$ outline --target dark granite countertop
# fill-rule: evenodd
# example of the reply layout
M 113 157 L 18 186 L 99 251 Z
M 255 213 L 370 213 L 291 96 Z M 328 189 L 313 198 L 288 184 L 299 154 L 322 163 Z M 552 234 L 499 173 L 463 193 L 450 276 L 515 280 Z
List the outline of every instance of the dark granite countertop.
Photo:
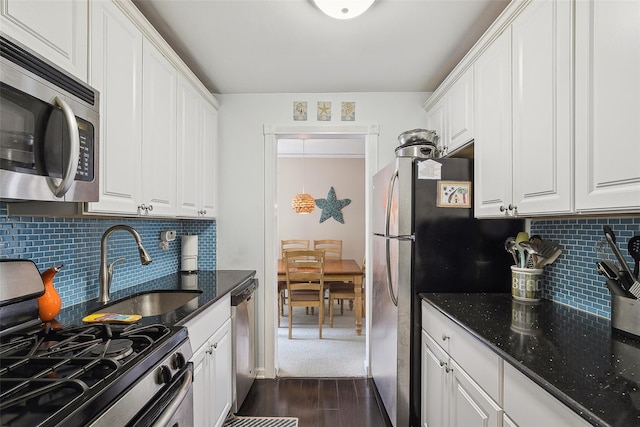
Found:
M 255 275 L 255 270 L 214 270 L 212 271 L 200 271 L 193 273 L 178 272 L 112 293 L 110 303 L 135 294 L 149 291 L 164 290 L 198 290 L 202 291 L 198 298 L 174 311 L 161 315 L 144 317 L 139 323 L 144 324 L 152 324 L 161 323 L 167 326 L 180 326 L 199 313 L 202 309 L 213 304 L 218 300 L 243 284 Z M 88 314 L 100 309 L 105 304 L 99 304 L 96 299 L 87 302 L 63 308 L 56 318 L 57 322 L 64 325 L 82 324 L 82 318 Z M 108 307 L 103 311 L 108 312 Z
M 610 321 L 545 299 L 535 304 L 517 302 L 508 294 L 464 294 L 424 293 L 422 298 L 485 344 L 501 357 L 592 424 L 598 426 L 640 426 L 640 341 L 611 330 Z

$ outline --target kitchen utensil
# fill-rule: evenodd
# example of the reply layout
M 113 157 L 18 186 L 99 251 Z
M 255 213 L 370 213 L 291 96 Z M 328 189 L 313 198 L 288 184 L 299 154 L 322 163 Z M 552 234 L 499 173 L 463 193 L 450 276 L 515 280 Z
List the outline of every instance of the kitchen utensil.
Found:
M 594 246 L 594 250 L 596 255 L 596 258 L 602 260 L 608 260 L 615 265 L 617 270 L 621 269 L 615 256 L 612 252 L 607 239 L 603 237 L 603 238 L 597 241 Z
M 505 241 L 504 246 L 506 251 L 512 254 L 512 256 L 514 260 L 514 264 L 517 266 L 519 265 L 519 261 L 517 251 L 515 237 L 508 237 Z
M 529 240 L 529 236 L 527 232 L 521 232 L 517 233 L 516 240 L 516 247 L 519 253 L 519 259 L 520 261 L 518 266 L 521 268 L 525 268 L 526 261 L 524 252 L 524 248 L 519 243 L 524 242 Z
M 530 237 L 529 241 L 533 244 L 538 248 L 542 247 L 543 241 L 540 235 L 534 235 Z M 532 258 L 534 265 L 538 263 L 537 254 L 533 254 L 535 255 L 532 255 Z
M 527 254 L 525 262 L 525 266 L 528 268 L 532 268 L 537 262 L 537 255 L 539 254 L 538 247 L 529 241 L 523 241 L 519 244 L 524 250 Z M 536 260 L 533 259 L 534 256 L 536 256 Z
M 606 279 L 606 284 L 612 295 L 622 296 L 625 297 L 629 297 L 629 294 L 620 286 L 619 282 L 613 279 Z
M 628 249 L 629 253 L 632 257 L 634 259 L 635 263 L 633 274 L 636 280 L 640 280 L 640 236 L 634 236 L 629 240 L 628 245 Z
M 640 298 L 640 283 L 633 275 L 619 249 L 617 245 L 615 240 L 615 236 L 613 232 L 609 226 L 604 226 L 603 229 L 606 237 L 612 250 L 618 259 L 621 265 L 623 271 L 624 271 L 630 276 L 633 281 L 632 286 L 628 289 L 636 298 Z
M 631 294 L 622 286 L 618 273 L 613 264 L 606 260 L 602 260 L 598 262 L 597 261 L 596 266 L 597 272 L 605 277 L 608 289 L 610 290 L 612 294 L 627 297 L 634 298 L 636 297 Z
M 558 246 L 554 246 L 551 250 L 545 251 L 545 257 L 542 258 L 535 266 L 535 268 L 542 268 L 547 265 L 552 264 L 559 256 L 562 252 L 562 251 Z

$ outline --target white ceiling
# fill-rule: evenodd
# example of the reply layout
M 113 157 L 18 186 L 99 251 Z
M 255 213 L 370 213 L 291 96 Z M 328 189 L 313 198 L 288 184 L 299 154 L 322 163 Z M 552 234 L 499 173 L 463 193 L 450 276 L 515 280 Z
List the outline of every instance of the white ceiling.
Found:
M 509 0 L 377 0 L 369 11 L 352 20 L 335 20 L 322 14 L 310 0 L 132 0 L 212 93 L 324 93 L 347 92 L 432 92 L 436 88 L 506 6 Z

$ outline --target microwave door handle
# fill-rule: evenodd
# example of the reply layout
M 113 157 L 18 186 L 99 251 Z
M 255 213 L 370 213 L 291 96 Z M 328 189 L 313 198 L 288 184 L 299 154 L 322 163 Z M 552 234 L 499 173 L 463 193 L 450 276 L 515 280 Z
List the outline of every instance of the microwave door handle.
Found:
M 78 167 L 79 155 L 80 147 L 78 125 L 73 111 L 69 105 L 60 97 L 56 96 L 54 101 L 63 111 L 66 121 L 71 144 L 67 167 L 61 181 L 58 184 L 54 178 L 48 178 L 48 183 L 51 190 L 56 197 L 63 197 L 67 192 L 73 183 Z

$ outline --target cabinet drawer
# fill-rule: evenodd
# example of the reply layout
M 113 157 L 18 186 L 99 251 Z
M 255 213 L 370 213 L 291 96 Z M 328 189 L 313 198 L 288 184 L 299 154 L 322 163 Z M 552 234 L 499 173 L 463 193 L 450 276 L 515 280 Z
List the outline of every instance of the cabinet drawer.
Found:
M 501 358 L 482 343 L 459 326 L 454 323 L 424 301 L 422 307 L 422 325 L 424 330 L 470 375 L 491 398 L 501 404 L 502 367 L 503 363 Z
M 185 325 L 187 326 L 192 349 L 195 351 L 201 347 L 204 342 L 230 318 L 231 314 L 230 296 L 226 295 L 219 300 L 196 317 L 188 321 Z

